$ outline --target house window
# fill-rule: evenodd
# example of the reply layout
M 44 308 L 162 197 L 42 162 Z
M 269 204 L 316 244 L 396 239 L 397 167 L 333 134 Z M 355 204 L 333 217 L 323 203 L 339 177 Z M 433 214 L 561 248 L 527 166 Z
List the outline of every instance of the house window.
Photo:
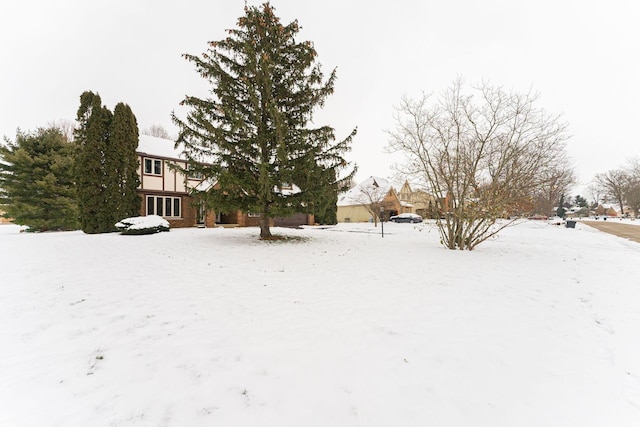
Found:
M 179 198 L 173 198 L 173 217 L 181 217 L 181 199 Z
M 145 158 L 144 161 L 144 174 L 158 175 L 162 175 L 162 162 L 161 160 Z
M 163 205 L 163 197 L 156 197 L 156 215 L 163 216 L 164 216 Z
M 173 212 L 172 209 L 172 202 L 173 202 L 172 198 L 168 197 L 167 197 L 164 199 L 165 203 L 165 207 L 164 211 L 166 216 L 171 216 Z
M 147 215 L 156 215 L 166 217 L 181 217 L 181 198 L 177 197 L 149 196 L 147 196 Z

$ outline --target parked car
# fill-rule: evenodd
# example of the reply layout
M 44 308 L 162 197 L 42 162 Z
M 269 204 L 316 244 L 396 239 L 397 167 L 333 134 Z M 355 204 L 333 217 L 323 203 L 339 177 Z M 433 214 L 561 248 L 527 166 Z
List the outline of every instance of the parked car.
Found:
M 391 216 L 389 220 L 393 222 L 400 223 L 421 223 L 424 219 L 419 215 L 411 213 L 403 213 L 395 216 Z

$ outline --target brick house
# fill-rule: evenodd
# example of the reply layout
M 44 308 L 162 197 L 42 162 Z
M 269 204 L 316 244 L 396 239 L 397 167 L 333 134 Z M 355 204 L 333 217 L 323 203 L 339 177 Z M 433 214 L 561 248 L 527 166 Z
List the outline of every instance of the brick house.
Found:
M 218 212 L 215 218 L 217 224 L 224 226 L 238 226 L 242 227 L 251 226 L 259 226 L 260 214 L 256 213 L 248 213 L 240 211 L 233 211 L 231 212 Z M 301 213 L 297 213 L 287 217 L 275 217 L 270 220 L 270 226 L 275 227 L 295 227 L 303 225 L 314 225 L 315 219 L 314 214 Z M 285 194 L 299 192 L 300 190 L 296 185 L 287 185 L 274 191 Z
M 228 212 L 216 212 L 205 208 L 205 204 L 192 195 L 192 190 L 203 191 L 215 190 L 217 185 L 216 180 L 204 180 L 201 176 L 184 174 L 171 166 L 178 166 L 186 170 L 187 162 L 180 150 L 175 149 L 174 141 L 145 135 L 140 135 L 137 153 L 139 162 L 138 171 L 141 181 L 138 193 L 141 197 L 141 215 L 160 215 L 170 222 L 171 227 L 213 227 L 218 224 L 228 226 L 255 226 L 259 224 L 260 215 L 238 211 Z M 285 218 L 273 218 L 270 225 L 287 227 L 314 224 L 314 215 L 299 213 Z M 293 185 L 278 190 L 283 192 L 300 191 Z
M 141 215 L 159 215 L 168 220 L 172 227 L 215 226 L 215 216 L 213 212 L 206 211 L 200 203 L 190 195 L 190 189 L 195 188 L 203 182 L 202 178 L 197 176 L 187 176 L 170 166 L 179 166 L 186 169 L 187 162 L 180 151 L 174 148 L 174 142 L 166 139 L 144 135 L 140 135 L 137 153 L 139 161 L 138 170 L 140 181 L 138 192 L 141 198 Z

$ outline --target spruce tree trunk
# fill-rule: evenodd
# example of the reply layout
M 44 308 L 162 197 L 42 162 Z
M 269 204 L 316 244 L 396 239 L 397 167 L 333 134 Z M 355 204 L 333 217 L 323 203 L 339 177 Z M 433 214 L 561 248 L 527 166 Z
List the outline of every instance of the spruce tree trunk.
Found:
M 270 219 L 266 212 L 263 212 L 260 218 L 259 225 L 260 223 L 260 239 L 264 240 L 266 239 L 270 239 L 272 236 L 269 225 Z

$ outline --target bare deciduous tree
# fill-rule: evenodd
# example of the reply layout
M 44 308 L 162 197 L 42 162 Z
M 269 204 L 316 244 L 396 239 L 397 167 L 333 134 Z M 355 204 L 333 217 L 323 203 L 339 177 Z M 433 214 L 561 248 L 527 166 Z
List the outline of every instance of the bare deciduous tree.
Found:
M 437 221 L 442 243 L 449 249 L 473 249 L 514 221 L 497 222 L 503 217 L 531 210 L 533 198 L 544 188 L 553 171 L 566 170 L 565 142 L 568 138 L 566 124 L 557 116 L 550 115 L 535 106 L 538 96 L 532 93 L 522 94 L 507 91 L 484 83 L 472 89 L 472 94 L 464 94 L 462 80 L 458 79 L 435 100 L 425 94 L 417 100 L 404 97 L 396 108 L 396 129 L 390 132 L 390 150 L 404 153 L 407 159 L 402 171 L 416 180 L 420 178 L 426 187 L 437 197 L 439 208 L 445 215 Z
M 621 211 L 621 215 L 624 215 L 624 210 L 625 194 L 628 183 L 628 176 L 627 171 L 620 169 L 615 169 L 596 175 L 594 179 L 596 184 L 600 187 L 605 196 L 616 202 L 620 207 Z
M 170 139 L 170 138 L 169 134 L 165 128 L 160 125 L 152 125 L 149 129 L 145 129 L 141 132 L 142 134 L 157 137 L 166 139 Z
M 389 205 L 384 202 L 391 188 L 386 181 L 378 183 L 378 179 L 371 177 L 370 178 L 356 187 L 357 192 L 354 196 L 355 201 L 362 205 L 372 217 L 375 225 L 377 227 L 378 220 L 383 220 L 380 217 L 380 209 L 383 208 L 389 210 Z
M 47 128 L 52 128 L 59 129 L 62 134 L 63 134 L 67 141 L 74 141 L 74 131 L 77 123 L 73 120 L 67 119 L 60 119 L 58 120 L 54 120 L 47 123 Z
M 604 196 L 603 191 L 600 187 L 594 183 L 592 183 L 586 187 L 588 197 L 590 198 L 590 207 L 594 210 L 602 200 Z
M 629 160 L 627 170 L 628 181 L 626 191 L 626 198 L 629 208 L 633 210 L 636 218 L 640 216 L 640 158 L 637 158 Z
M 555 169 L 548 169 L 541 171 L 540 176 L 541 183 L 543 183 L 535 194 L 533 202 L 533 212 L 547 215 L 553 211 L 554 206 L 557 206 L 562 195 L 570 193 L 570 189 L 576 182 L 576 178 L 575 171 L 569 165 L 567 160 L 558 159 L 559 168 Z

